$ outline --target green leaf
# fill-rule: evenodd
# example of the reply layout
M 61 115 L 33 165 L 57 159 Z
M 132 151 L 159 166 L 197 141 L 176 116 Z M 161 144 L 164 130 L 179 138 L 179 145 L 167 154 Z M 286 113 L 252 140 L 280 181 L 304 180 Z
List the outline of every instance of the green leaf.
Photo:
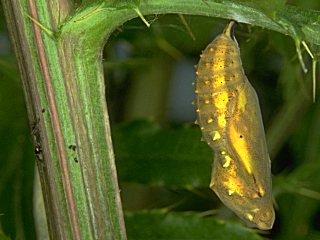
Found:
M 0 229 L 0 240 L 10 240 L 10 238 L 6 236 L 3 232 L 1 228 Z
M 150 212 L 126 213 L 126 226 L 129 239 L 133 240 L 137 239 L 141 240 L 146 239 L 151 240 L 162 239 L 167 240 L 190 239 L 208 239 L 212 240 L 217 239 L 222 240 L 226 239 L 231 240 L 241 239 L 252 240 L 259 240 L 263 239 L 253 230 L 245 227 L 239 224 L 229 223 L 209 217 L 203 217 L 193 214 L 171 213 L 162 213 L 158 211 L 154 211 Z
M 189 126 L 166 129 L 162 129 L 154 123 L 145 121 L 135 121 L 115 128 L 113 135 L 114 144 L 119 177 L 122 181 L 170 187 L 178 186 L 182 187 L 207 187 L 210 181 L 212 154 L 210 148 L 204 143 L 200 141 L 201 135 L 199 128 Z

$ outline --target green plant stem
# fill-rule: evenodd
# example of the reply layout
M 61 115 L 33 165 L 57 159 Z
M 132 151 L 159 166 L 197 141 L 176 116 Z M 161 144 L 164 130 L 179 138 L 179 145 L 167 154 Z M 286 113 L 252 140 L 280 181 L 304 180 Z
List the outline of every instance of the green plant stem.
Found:
M 113 154 L 109 124 L 104 93 L 103 71 L 99 64 L 91 64 L 102 59 L 96 55 L 97 49 L 89 49 L 85 55 L 91 55 L 83 63 L 68 45 L 72 45 L 78 39 L 67 38 L 63 41 L 49 35 L 35 22 L 38 22 L 50 30 L 58 29 L 59 17 L 66 16 L 69 11 L 67 1 L 63 4 L 58 1 L 38 1 L 25 0 L 21 1 L 2 1 L 7 24 L 20 69 L 32 132 L 37 150 L 38 165 L 47 214 L 49 234 L 51 239 L 126 239 L 126 237 Z M 78 78 L 79 70 L 94 73 L 96 79 L 88 79 Z M 55 9 L 58 11 L 50 12 L 49 10 Z

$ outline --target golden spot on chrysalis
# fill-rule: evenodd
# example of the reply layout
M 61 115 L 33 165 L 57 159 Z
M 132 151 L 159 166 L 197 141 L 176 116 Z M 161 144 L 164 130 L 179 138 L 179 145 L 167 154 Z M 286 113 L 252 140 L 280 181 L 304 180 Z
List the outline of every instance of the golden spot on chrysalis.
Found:
M 252 221 L 253 219 L 253 215 L 249 213 L 246 213 L 246 216 L 249 221 Z
M 218 77 L 214 77 L 216 78 L 212 79 L 213 81 L 213 87 L 216 88 L 220 87 L 225 85 L 225 76 L 223 75 L 218 75 Z
M 228 192 L 228 194 L 230 197 L 233 193 L 234 195 L 234 191 L 229 189 Z
M 205 100 L 204 102 L 205 104 L 209 104 L 210 102 L 210 100 Z
M 223 128 L 227 125 L 226 124 L 225 114 L 223 113 L 219 115 L 218 118 L 218 126 L 222 128 Z
M 260 209 L 258 208 L 253 208 L 255 209 L 250 210 L 255 213 L 259 212 Z
M 214 95 L 213 98 L 215 107 L 221 109 L 225 109 L 229 100 L 228 95 L 229 94 L 225 91 L 226 92 L 222 92 Z
M 234 147 L 240 158 L 240 159 L 248 173 L 251 175 L 252 175 L 252 167 L 251 169 L 252 163 L 252 157 L 250 153 L 250 149 L 247 141 L 240 137 L 238 136 L 242 136 L 239 132 L 236 125 L 234 124 L 233 123 L 230 127 L 229 135 Z
M 212 123 L 213 121 L 212 117 L 211 119 L 210 117 L 207 121 L 208 124 Z
M 233 165 L 230 165 L 227 171 L 226 171 L 228 175 L 225 177 L 227 177 L 225 181 L 223 181 L 223 185 L 227 190 L 230 194 L 230 191 L 232 194 L 235 193 L 240 196 L 244 196 L 246 187 L 241 179 L 238 178 L 236 170 L 236 165 L 232 164 Z
M 258 188 L 259 188 L 259 194 L 262 198 L 265 194 L 265 192 L 262 186 L 260 184 Z
M 225 162 L 223 165 L 224 169 L 225 168 L 229 167 L 232 159 L 231 158 L 229 155 L 226 155 L 225 158 L 226 161 Z
M 240 91 L 238 104 L 239 108 L 240 111 L 244 112 L 246 108 L 247 100 L 246 96 L 244 91 Z
M 220 139 L 221 137 L 220 133 L 217 131 L 213 131 L 213 135 L 212 140 L 215 141 Z

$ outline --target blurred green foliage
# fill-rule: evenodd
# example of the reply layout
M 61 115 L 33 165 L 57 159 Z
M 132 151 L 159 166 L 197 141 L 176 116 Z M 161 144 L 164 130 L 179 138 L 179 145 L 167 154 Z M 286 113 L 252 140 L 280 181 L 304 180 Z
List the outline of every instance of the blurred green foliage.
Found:
M 220 237 L 224 235 L 224 239 L 234 240 L 238 239 L 257 240 L 262 240 L 262 238 L 253 234 L 254 230 L 246 228 L 238 224 L 228 223 L 212 218 L 206 218 L 198 216 L 194 214 L 168 213 L 168 214 L 158 211 L 145 212 L 141 212 L 136 214 L 128 213 L 126 215 L 127 230 L 129 239 L 139 240 L 144 239 L 161 239 L 165 240 L 171 237 L 170 239 L 223 239 Z M 142 231 L 141 230 L 141 226 L 150 226 Z
M 112 126 L 117 168 L 121 187 L 129 239 L 171 239 L 186 239 L 188 235 L 190 239 L 261 239 L 257 232 L 245 228 L 240 220 L 221 204 L 214 194 L 207 187 L 210 179 L 212 154 L 209 148 L 200 140 L 201 136 L 200 130 L 191 121 L 196 115 L 191 116 L 184 121 L 175 121 L 168 113 L 168 94 L 172 89 L 173 74 L 178 63 L 184 61 L 196 63 L 202 50 L 224 27 L 227 21 L 218 19 L 192 16 L 184 16 L 192 35 L 178 15 L 148 16 L 147 20 L 153 25 L 148 30 L 140 19 L 132 20 L 114 32 L 104 51 L 107 99 Z M 246 74 L 258 93 L 268 139 L 274 177 L 273 183 L 277 217 L 274 228 L 267 234 L 261 235 L 265 238 L 280 239 L 320 239 L 320 131 L 320 101 L 318 96 L 316 103 L 312 103 L 312 85 L 311 70 L 306 75 L 302 71 L 297 56 L 293 40 L 281 34 L 246 25 L 240 24 L 235 33 L 240 46 L 242 59 Z M 11 53 L 2 43 L 0 59 L 0 108 L 1 159 L 0 170 L 0 223 L 5 233 L 13 239 L 36 239 L 32 214 L 32 192 L 34 160 L 32 141 L 28 125 L 18 73 Z M 289 3 L 305 8 L 320 9 L 320 1 L 289 1 Z M 310 70 L 311 62 L 307 54 L 303 51 L 304 60 Z M 1 21 L 1 37 L 6 38 L 6 32 Z M 260 7 L 268 11 L 273 9 L 262 3 Z M 187 96 L 192 97 L 193 92 L 182 92 Z M 283 1 L 276 2 L 282 7 Z M 319 87 L 316 95 L 320 95 Z
M 2 55 L 0 61 L 0 94 L 1 98 L 0 105 L 1 110 L 0 113 L 0 144 L 1 148 L 0 155 L 1 160 L 0 169 L 0 224 L 6 234 L 16 239 L 30 239 L 34 238 L 34 229 L 32 211 L 33 174 L 35 161 L 34 161 L 32 141 L 23 100 L 22 89 L 20 85 L 18 72 L 12 54 Z M 6 46 L 6 41 L 2 39 L 2 46 Z M 5 239 L 3 235 L 0 234 L 0 239 Z M 0 37 L 5 37 L 5 34 Z

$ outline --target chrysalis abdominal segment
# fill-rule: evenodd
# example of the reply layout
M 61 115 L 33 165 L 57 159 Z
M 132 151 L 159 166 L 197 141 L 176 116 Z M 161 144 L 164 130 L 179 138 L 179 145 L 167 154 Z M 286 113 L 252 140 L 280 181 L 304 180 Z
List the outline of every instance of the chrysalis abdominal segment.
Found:
M 256 93 L 244 73 L 242 66 L 238 44 L 233 34 L 235 22 L 231 21 L 220 35 L 209 44 L 200 57 L 197 72 L 196 89 L 197 97 L 196 101 L 197 107 L 198 121 L 204 139 L 214 152 L 214 159 L 210 187 L 216 193 L 223 203 L 251 226 L 266 230 L 272 228 L 275 217 L 272 200 L 271 165 L 267 148 L 259 103 Z

